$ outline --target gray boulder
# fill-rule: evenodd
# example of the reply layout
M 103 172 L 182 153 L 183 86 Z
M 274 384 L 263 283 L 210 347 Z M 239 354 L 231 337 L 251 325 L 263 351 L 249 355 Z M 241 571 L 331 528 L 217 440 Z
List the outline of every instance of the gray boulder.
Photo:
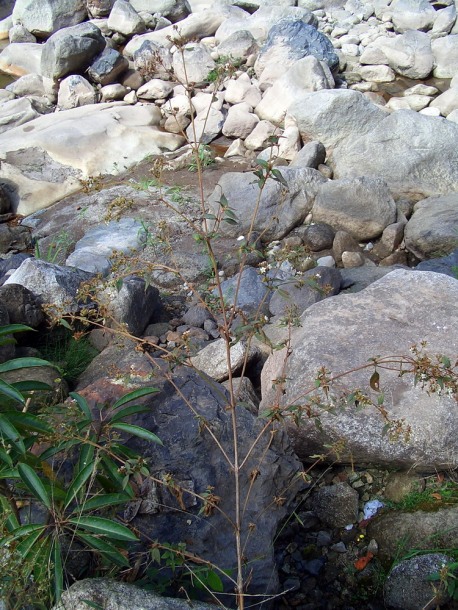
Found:
M 274 291 L 269 303 L 269 307 L 270 311 L 273 316 L 281 316 L 293 306 L 297 312 L 297 315 L 301 315 L 307 308 L 329 296 L 334 296 L 340 292 L 341 282 L 341 276 L 338 269 L 326 267 L 315 267 L 302 275 L 279 283 L 278 287 L 281 291 Z
M 320 61 L 325 62 L 332 71 L 339 65 L 339 59 L 330 40 L 313 26 L 300 21 L 292 21 L 288 19 L 282 19 L 270 29 L 266 41 L 260 51 L 254 67 L 257 76 L 261 83 L 271 83 L 284 73 L 287 69 L 293 66 L 297 60 L 307 56 L 313 56 Z
M 3 285 L 19 284 L 30 290 L 35 297 L 39 297 L 41 303 L 49 305 L 52 310 L 59 314 L 76 312 L 81 304 L 78 298 L 78 293 L 81 283 L 90 279 L 92 274 L 70 267 L 64 267 L 33 258 L 28 258 L 21 265 L 6 281 Z
M 241 273 L 221 283 L 221 289 L 225 304 L 230 307 L 234 306 L 243 311 L 246 315 L 250 315 L 268 312 L 268 305 L 270 296 L 268 288 L 261 276 L 253 267 L 246 266 Z M 215 296 L 219 293 L 214 291 Z
M 205 81 L 210 71 L 214 69 L 216 65 L 209 51 L 205 45 L 201 44 L 189 44 L 184 47 L 183 53 L 174 53 L 173 58 L 173 69 L 176 79 L 180 82 L 186 85 L 193 83 L 199 83 Z
M 429 36 L 425 33 L 414 30 L 409 30 L 402 34 L 393 38 L 384 36 L 382 44 L 377 39 L 375 45 L 382 50 L 387 59 L 389 66 L 397 73 L 408 78 L 415 79 L 421 79 L 426 78 L 431 74 L 434 64 L 434 59 Z
M 13 12 L 13 24 L 21 23 L 30 32 L 38 37 L 46 38 L 61 29 L 66 28 L 81 23 L 87 16 L 86 4 L 85 0 L 59 0 L 58 2 L 51 0 L 42 0 L 38 2 L 35 0 L 16 0 Z
M 429 258 L 446 255 L 458 247 L 458 192 L 438 197 L 431 197 L 419 202 L 415 205 L 413 214 L 405 228 L 405 241 L 407 249 L 414 253 L 420 259 Z
M 434 258 L 420 262 L 415 269 L 421 271 L 431 271 L 448 275 L 457 279 L 458 273 L 458 248 L 447 256 L 439 258 Z
M 384 407 L 393 422 L 387 434 L 386 423 L 376 407 L 348 404 L 341 397 L 349 395 L 358 388 L 377 404 L 381 393 L 369 385 L 370 372 L 368 362 L 373 357 L 405 354 L 409 358 L 411 345 L 426 341 L 426 352 L 434 362 L 437 354 L 442 354 L 454 361 L 458 349 L 457 322 L 458 281 L 442 274 L 397 270 L 387 275 L 360 292 L 326 299 L 307 309 L 301 317 L 302 328 L 292 330 L 291 351 L 286 363 L 284 349 L 269 356 L 262 372 L 262 412 L 280 401 L 282 405 L 302 405 L 305 409 L 297 427 L 292 421 L 286 423 L 297 453 L 305 459 L 316 453 L 322 453 L 335 442 L 344 442 L 345 448 L 338 456 L 338 461 L 365 462 L 433 471 L 457 464 L 458 446 L 458 418 L 454 398 L 446 392 L 428 393 L 415 383 L 412 375 L 399 376 L 399 364 L 390 370 L 380 369 L 380 388 L 384 393 Z M 327 376 L 353 371 L 338 378 L 329 388 L 330 411 L 316 406 L 315 400 L 327 402 L 323 391 L 309 401 L 307 392 L 313 389 L 317 373 L 322 367 L 331 372 Z M 279 377 L 287 379 L 280 395 L 271 382 Z M 400 426 L 398 436 L 395 427 Z
M 155 78 L 169 80 L 172 68 L 172 55 L 169 50 L 152 41 L 146 40 L 133 52 L 133 60 L 135 69 L 143 75 L 148 80 Z
M 268 179 L 261 192 L 255 177 L 250 173 L 229 173 L 222 176 L 208 200 L 208 210 L 216 216 L 220 213 L 221 207 L 220 203 L 222 194 L 226 197 L 230 208 L 232 208 L 236 216 L 236 224 L 221 223 L 220 229 L 226 236 L 235 237 L 242 235 L 246 235 L 250 228 L 253 214 L 255 214 L 253 229 L 262 235 L 262 240 L 266 242 L 281 238 L 297 225 L 301 223 L 310 211 L 319 186 L 327 180 L 318 171 L 310 168 L 280 168 L 280 172 L 288 187 L 272 179 Z M 255 206 L 259 197 L 259 207 Z
M 310 141 L 305 144 L 294 157 L 290 164 L 290 167 L 309 167 L 317 169 L 319 165 L 324 163 L 326 158 L 326 150 L 322 143 L 318 141 Z
M 402 33 L 408 30 L 418 30 L 427 31 L 433 26 L 436 16 L 436 12 L 431 4 L 426 0 L 393 0 L 390 6 L 392 13 L 392 20 L 396 31 Z
M 187 551 L 233 573 L 236 562 L 233 525 L 230 520 L 234 515 L 234 472 L 212 436 L 217 440 L 231 461 L 234 450 L 230 413 L 227 409 L 228 396 L 224 388 L 203 374 L 186 367 L 178 367 L 173 371 L 172 384 L 161 376 L 162 361 L 156 363 L 132 348 L 108 347 L 94 359 L 84 377 L 98 379 L 81 391 L 90 402 L 112 400 L 121 396 L 129 389 L 140 386 L 139 379 L 154 375 L 154 386 L 160 390 L 146 399 L 148 411 L 133 418 L 132 424 L 147 428 L 160 437 L 163 446 L 135 437 L 124 436 L 123 443 L 137 451 L 151 466 L 155 480 L 147 479 L 136 499 L 123 515 L 140 534 L 143 549 L 150 549 L 151 539 L 173 544 L 185 541 Z M 240 492 L 244 513 L 241 533 L 247 564 L 245 576 L 251 575 L 246 592 L 269 596 L 277 591 L 278 581 L 274 560 L 272 541 L 281 520 L 288 513 L 289 505 L 302 485 L 297 475 L 302 469 L 289 444 L 286 435 L 279 429 L 275 436 L 261 434 L 259 441 L 253 448 L 252 444 L 264 425 L 244 407 L 237 410 L 239 455 L 248 458 L 240 473 Z M 198 513 L 204 504 L 196 494 L 204 494 L 210 487 L 220 499 L 217 508 L 206 517 Z M 159 482 L 167 475 L 185 489 L 180 500 L 170 487 Z M 233 593 L 233 583 L 223 577 L 225 591 Z M 114 364 L 120 375 L 116 380 L 107 372 Z M 253 482 L 253 469 L 260 469 L 257 477 Z M 282 498 L 281 502 L 273 502 L 273 498 Z
M 325 90 L 302 94 L 289 108 L 286 119 L 290 118 L 297 124 L 303 141 L 318 140 L 324 145 L 329 154 L 334 148 L 347 140 L 351 142 L 369 132 L 386 117 L 386 113 L 366 98 L 362 93 L 352 90 Z M 363 171 L 358 175 L 365 175 Z
M 92 18 L 100 18 L 107 17 L 113 7 L 115 0 L 86 0 L 87 9 L 89 14 Z
M 311 508 L 319 519 L 325 524 L 331 528 L 342 528 L 356 522 L 358 517 L 358 503 L 359 499 L 358 492 L 345 482 L 341 482 L 333 485 L 327 485 L 316 490 L 311 497 Z
M 59 603 L 51 610 L 85 610 L 93 604 L 101 605 L 112 610 L 146 610 L 189 610 L 189 604 L 187 600 L 161 596 L 148 590 L 124 582 L 120 582 L 106 578 L 99 578 L 95 579 L 87 579 L 75 582 L 71 587 L 64 592 Z M 201 602 L 193 601 L 192 606 L 193 610 L 214 610 L 214 606 Z
M 230 35 L 222 42 L 218 46 L 218 53 L 222 56 L 231 57 L 235 59 L 240 59 L 245 60 L 248 56 L 257 54 L 259 50 L 259 47 L 253 35 L 248 30 L 239 30 Z
M 138 13 L 142 11 L 158 13 L 173 23 L 185 19 L 191 12 L 191 7 L 188 0 L 155 0 L 154 5 L 151 5 L 151 0 L 131 0 L 131 4 Z
M 143 34 L 146 30 L 146 24 L 142 18 L 135 9 L 131 3 L 125 0 L 116 0 L 110 13 L 107 24 L 109 29 L 119 33 L 125 36 L 130 37 L 136 34 Z
M 5 305 L 8 312 L 10 323 L 27 325 L 35 329 L 44 322 L 45 317 L 37 298 L 32 292 L 22 285 L 9 283 L 0 287 L 0 301 Z
M 336 230 L 348 231 L 356 240 L 369 240 L 380 236 L 384 229 L 396 221 L 396 205 L 384 180 L 375 178 L 360 177 L 360 178 L 345 179 L 329 181 L 319 187 L 312 210 L 313 222 L 326 222 Z
M 50 102 L 55 103 L 57 91 L 57 85 L 50 79 L 44 78 L 38 74 L 31 73 L 23 76 L 14 81 L 5 87 L 6 90 L 12 92 L 17 96 L 38 96 L 47 98 Z
M 242 370 L 242 368 L 253 363 L 254 360 L 259 357 L 259 350 L 251 345 L 249 347 L 245 341 L 239 341 L 230 347 L 230 366 L 229 366 L 227 354 L 227 342 L 223 339 L 218 339 L 202 349 L 194 356 L 190 360 L 193 367 L 219 382 L 226 381 L 229 377 L 229 369 L 233 375 Z
M 24 97 L 25 98 L 14 99 L 0 103 L 0 134 L 13 128 L 24 124 L 40 116 L 40 113 L 36 110 L 32 101 Z
M 129 67 L 129 63 L 127 59 L 114 49 L 106 47 L 99 56 L 96 57 L 87 70 L 90 79 L 94 82 L 102 85 L 103 86 L 117 81 L 119 76 L 123 74 Z
M 440 553 L 429 553 L 424 555 L 417 556 L 401 561 L 390 572 L 384 585 L 384 600 L 389 607 L 401 610 L 417 610 L 423 608 L 432 607 L 431 604 L 438 607 L 450 601 L 450 596 L 445 587 L 439 580 L 433 582 L 430 577 L 441 572 L 446 565 L 453 562 L 453 558 Z
M 438 78 L 453 78 L 458 72 L 458 34 L 453 34 L 433 40 L 431 44 L 432 51 L 434 56 L 435 64 L 433 75 Z
M 65 77 L 60 83 L 58 95 L 57 104 L 60 109 L 69 109 L 96 103 L 98 98 L 96 90 L 90 82 L 81 75 L 76 74 Z
M 83 70 L 89 66 L 94 57 L 100 53 L 104 48 L 106 43 L 101 31 L 94 25 L 88 22 L 74 26 L 61 29 L 50 37 L 45 44 L 41 58 L 41 68 L 40 73 L 44 76 L 53 79 L 59 79 L 72 72 L 78 72 Z
M 44 44 L 32 43 L 18 43 L 8 44 L 0 53 L 0 69 L 2 72 L 16 76 L 22 76 L 29 73 L 40 73 L 41 59 L 42 52 L 44 48 Z
M 335 178 L 352 176 L 382 177 L 387 183 L 395 199 L 403 197 L 417 201 L 422 198 L 458 190 L 458 150 L 455 144 L 458 134 L 458 125 L 448 121 L 422 115 L 411 110 L 400 110 L 373 124 L 366 129 L 360 125 L 365 133 L 359 136 L 355 132 L 353 138 L 346 141 L 333 153 L 332 162 Z

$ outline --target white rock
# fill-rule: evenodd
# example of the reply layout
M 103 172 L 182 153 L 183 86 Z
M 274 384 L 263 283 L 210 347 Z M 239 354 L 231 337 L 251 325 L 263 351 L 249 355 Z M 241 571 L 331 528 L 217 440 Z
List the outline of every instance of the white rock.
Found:
M 115 83 L 115 84 L 106 85 L 100 89 L 101 98 L 101 102 L 108 102 L 112 101 L 121 100 L 128 94 L 128 89 L 124 86 L 120 84 Z
M 176 79 L 185 84 L 194 83 L 198 83 L 206 80 L 210 72 L 215 69 L 216 65 L 210 53 L 205 45 L 199 43 L 195 44 L 187 44 L 182 52 L 175 52 L 173 56 L 173 68 Z
M 438 11 L 436 17 L 431 33 L 431 39 L 444 36 L 450 33 L 456 21 L 457 13 L 456 7 L 453 3 L 452 5 Z
M 241 139 L 235 139 L 231 144 L 224 155 L 225 158 L 228 158 L 236 156 L 240 156 L 244 157 L 247 150 L 244 144 Z
M 41 57 L 44 45 L 35 43 L 14 43 L 6 46 L 0 54 L 0 71 L 15 76 L 20 76 L 31 73 L 41 74 Z
M 57 103 L 60 109 L 68 109 L 91 104 L 95 104 L 97 100 L 97 92 L 89 81 L 80 75 L 72 75 L 63 79 L 60 84 L 59 89 Z
M 25 98 L 20 98 L 9 100 L 0 103 L 0 133 L 6 132 L 16 127 L 27 123 L 40 116 L 29 99 Z
M 434 76 L 438 78 L 453 78 L 458 72 L 458 34 L 454 35 L 451 35 L 433 40 L 431 46 L 435 61 L 435 67 L 433 73 Z
M 160 79 L 152 79 L 143 85 L 137 90 L 137 94 L 138 98 L 150 100 L 163 99 L 167 98 L 173 89 L 173 85 L 169 81 L 165 81 Z
M 252 132 L 245 140 L 244 144 L 248 150 L 259 150 L 267 146 L 269 138 L 275 134 L 279 136 L 279 132 L 278 128 L 270 122 L 266 120 L 261 120 L 256 126 Z
M 321 266 L 333 268 L 336 266 L 336 263 L 333 257 L 334 256 L 328 255 L 329 256 L 319 257 L 316 262 L 317 266 Z
M 458 110 L 454 110 L 447 116 L 447 120 L 457 123 L 458 123 Z
M 252 85 L 250 77 L 245 73 L 244 73 L 235 80 L 230 80 L 226 82 L 226 88 L 224 96 L 225 101 L 231 104 L 236 104 L 244 101 L 250 104 L 253 108 L 258 104 L 259 104 L 262 98 L 261 92 L 257 86 Z
M 108 28 L 125 36 L 130 37 L 136 34 L 142 34 L 146 29 L 146 25 L 144 21 L 128 0 L 116 0 L 110 13 L 107 24 Z
M 199 142 L 205 144 L 207 144 L 219 135 L 225 122 L 225 115 L 220 111 L 212 107 L 208 111 L 205 110 L 197 114 L 194 120 L 193 124 L 189 125 L 186 131 L 186 136 L 189 142 Z
M 192 99 L 192 104 L 196 112 L 197 113 L 206 112 L 210 106 L 216 110 L 221 110 L 223 106 L 224 96 L 223 92 L 218 92 L 215 94 L 211 93 L 198 92 Z
M 259 118 L 251 112 L 252 108 L 247 103 L 243 102 L 231 107 L 227 115 L 222 131 L 223 135 L 227 137 L 240 138 L 245 139 L 253 130 L 259 122 Z
M 439 109 L 430 107 L 427 107 L 422 110 L 418 112 L 426 116 L 435 117 L 440 117 L 440 113 Z M 449 115 L 448 119 L 451 116 Z
M 441 115 L 447 117 L 450 113 L 458 108 L 458 87 L 454 87 L 449 89 L 440 95 L 432 102 L 431 101 L 430 107 L 439 109 Z
M 12 16 L 14 24 L 21 24 L 30 32 L 38 37 L 47 37 L 60 29 L 78 24 L 83 21 L 87 16 L 86 4 L 85 0 L 60 0 L 56 2 L 52 0 L 41 0 L 38 2 L 35 0 L 16 0 Z
M 377 83 L 390 82 L 394 81 L 396 77 L 394 71 L 390 67 L 383 65 L 375 65 L 371 66 L 367 65 L 362 67 L 358 70 L 363 80 Z
M 436 95 L 439 91 L 436 87 L 426 85 L 421 83 L 404 90 L 403 96 L 416 95 L 421 95 L 432 96 Z
M 402 33 L 408 30 L 421 30 L 428 31 L 432 26 L 436 17 L 436 12 L 427 0 L 392 0 L 390 7 L 392 11 L 392 19 L 396 31 Z

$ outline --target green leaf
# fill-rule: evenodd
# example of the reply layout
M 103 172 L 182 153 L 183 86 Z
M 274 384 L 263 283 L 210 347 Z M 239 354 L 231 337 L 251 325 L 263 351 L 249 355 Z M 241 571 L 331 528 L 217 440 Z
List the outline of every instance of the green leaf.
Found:
M 69 323 L 64 319 L 63 318 L 59 320 L 59 324 L 65 328 L 71 331 L 73 331 L 73 329 Z
M 122 423 L 115 423 L 112 427 L 118 430 L 120 430 L 150 441 L 158 444 L 163 446 L 163 444 L 159 437 L 155 434 L 149 431 L 144 428 L 128 424 Z
M 125 404 L 132 401 L 144 396 L 159 392 L 159 388 L 149 387 L 141 388 L 133 391 L 126 394 L 118 400 L 113 404 L 113 408 L 116 409 Z
M 132 499 L 130 495 L 126 493 L 112 493 L 110 494 L 106 494 L 95 496 L 85 501 L 82 505 L 77 508 L 78 514 L 82 512 L 90 512 L 101 508 L 110 507 L 128 502 Z
M 207 575 L 206 582 L 207 586 L 209 587 L 211 591 L 216 592 L 222 593 L 224 591 L 224 587 L 221 579 L 218 574 L 214 570 L 210 570 Z
M 52 555 L 54 578 L 53 577 L 54 596 L 54 600 L 56 603 L 60 600 L 63 590 L 64 573 L 62 559 L 62 551 L 60 542 L 55 538 L 53 542 Z
M 451 362 L 449 358 L 445 356 L 442 356 L 440 360 L 443 365 L 447 368 L 450 368 L 451 366 Z
M 79 455 L 78 460 L 77 468 L 75 470 L 75 475 L 84 469 L 88 464 L 92 463 L 94 459 L 95 447 L 92 443 L 87 441 L 95 442 L 96 439 L 94 434 L 90 434 L 86 441 L 82 444 Z
M 0 448 L 0 460 L 8 465 L 9 467 L 13 467 L 13 462 L 11 459 L 10 455 L 1 447 Z
M 11 441 L 11 442 L 16 448 L 20 453 L 24 454 L 26 450 L 25 446 L 20 434 L 15 427 L 11 423 L 7 417 L 0 413 L 0 437 L 4 436 Z
M 115 286 L 118 293 L 119 293 L 122 288 L 123 284 L 123 279 L 121 278 L 117 280 L 116 279 Z
M 61 452 L 66 451 L 72 447 L 81 443 L 80 439 L 71 439 L 71 440 L 60 443 L 56 446 L 50 448 L 46 450 L 39 456 L 41 461 L 45 461 L 57 454 Z
M 10 384 L 17 389 L 22 392 L 35 391 L 47 391 L 52 390 L 52 386 L 43 382 L 32 380 L 25 380 L 21 381 Z
M 148 412 L 151 410 L 149 406 L 145 405 L 133 405 L 122 409 L 119 411 L 111 418 L 110 423 L 114 423 L 119 421 L 128 416 L 139 413 L 143 413 Z
M 76 536 L 90 547 L 98 551 L 113 563 L 121 567 L 129 567 L 130 565 L 128 559 L 112 544 L 100 538 L 98 538 L 89 534 L 84 534 L 80 532 L 77 532 Z
M 115 540 L 132 541 L 138 541 L 138 537 L 125 526 L 105 518 L 90 516 L 83 516 L 73 519 L 69 519 L 68 522 L 73 524 L 78 528 L 99 534 L 101 534 Z
M 0 494 L 0 514 L 1 514 L 8 532 L 11 532 L 20 527 L 18 520 L 15 515 L 10 503 L 5 496 Z
M 41 480 L 31 466 L 20 462 L 17 467 L 20 477 L 23 482 L 33 495 L 38 499 L 50 510 L 52 505 L 51 500 Z
M 14 529 L 9 536 L 4 537 L 0 539 L 0 547 L 6 546 L 5 545 L 39 530 L 41 532 L 47 528 L 42 524 L 27 524 Z
M 34 329 L 28 326 L 21 324 L 8 324 L 8 325 L 0 327 L 0 337 L 3 336 L 14 333 L 19 332 L 27 332 L 29 331 L 36 332 Z
M 41 367 L 45 366 L 47 367 L 56 368 L 54 365 L 47 361 L 42 359 L 30 357 L 25 357 L 23 358 L 18 358 L 10 360 L 0 365 L 0 373 L 27 368 L 36 367 Z
M 238 221 L 232 218 L 228 217 L 224 217 L 222 221 L 230 225 L 237 225 L 238 223 Z
M 23 428 L 29 430 L 45 433 L 50 433 L 54 430 L 44 421 L 38 417 L 31 414 L 27 412 L 26 413 L 20 412 L 15 412 L 13 413 L 8 413 L 8 419 L 18 428 Z
M 64 508 L 67 508 L 69 505 L 75 498 L 83 487 L 94 471 L 95 463 L 89 463 L 81 470 L 72 483 L 68 489 L 64 502 Z
M 13 386 L 0 379 L 0 393 L 22 404 L 25 404 L 25 398 L 19 390 Z
M 269 163 L 260 158 L 256 158 L 255 161 L 259 166 L 265 169 L 269 169 Z
M 17 545 L 16 550 L 25 560 L 32 549 L 34 550 L 37 541 L 45 530 L 47 526 L 41 526 L 41 527 L 32 532 L 23 538 L 23 540 Z
M 88 607 L 93 608 L 97 610 L 104 610 L 103 606 L 97 603 L 87 599 L 82 599 L 81 601 L 87 605 Z
M 216 216 L 215 215 L 210 213 L 207 213 L 202 216 L 203 219 L 214 220 L 216 220 Z
M 87 418 L 88 420 L 92 421 L 92 414 L 88 404 L 85 398 L 79 394 L 75 392 L 70 392 L 69 395 L 73 400 L 75 400 L 78 406 L 83 413 Z

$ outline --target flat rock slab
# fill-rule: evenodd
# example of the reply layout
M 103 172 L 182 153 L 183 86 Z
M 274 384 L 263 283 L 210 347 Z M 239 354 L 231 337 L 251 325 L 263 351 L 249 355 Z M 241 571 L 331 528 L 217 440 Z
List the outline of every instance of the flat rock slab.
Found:
M 50 205 L 81 188 L 80 179 L 101 174 L 117 174 L 136 164 L 148 155 L 159 154 L 165 150 L 175 150 L 184 143 L 184 139 L 178 135 L 161 132 L 158 128 L 160 117 L 160 110 L 152 105 L 129 106 L 122 101 L 91 105 L 39 117 L 0 136 L 0 159 L 2 163 L 2 180 L 16 184 L 12 208 L 16 213 L 26 215 Z
M 310 392 L 321 366 L 335 374 L 346 372 L 365 365 L 375 356 L 411 355 L 410 346 L 426 341 L 425 352 L 435 361 L 436 354 L 446 355 L 454 362 L 458 347 L 458 312 L 456 306 L 458 295 L 458 280 L 445 275 L 428 272 L 414 272 L 400 269 L 392 272 L 358 293 L 332 297 L 311 306 L 301 317 L 301 327 L 292 331 L 291 352 L 285 365 L 285 350 L 274 352 L 267 361 L 262 372 L 262 411 L 271 409 L 279 402 L 283 405 L 310 405 Z M 359 389 L 377 404 L 380 393 L 368 385 L 373 370 L 355 371 L 339 378 L 330 388 L 334 411 L 330 414 L 312 404 L 311 409 L 321 421 L 321 427 L 316 425 L 314 419 L 304 415 L 297 426 L 291 420 L 287 420 L 288 431 L 294 442 L 296 452 L 303 458 L 322 452 L 335 442 L 342 442 L 345 448 L 338 455 L 341 462 L 351 461 L 434 471 L 458 465 L 458 416 L 455 398 L 447 393 L 428 393 L 415 382 L 412 374 L 399 376 L 399 363 L 390 370 L 380 369 L 380 388 L 384 394 L 384 405 L 391 419 L 402 421 L 405 430 L 408 425 L 412 431 L 407 441 L 402 433 L 398 439 L 383 431 L 385 422 L 375 407 L 355 408 L 354 404 L 345 404 L 342 398 Z M 272 381 L 278 378 L 286 379 L 283 395 Z M 327 404 L 324 395 L 318 395 L 319 400 Z

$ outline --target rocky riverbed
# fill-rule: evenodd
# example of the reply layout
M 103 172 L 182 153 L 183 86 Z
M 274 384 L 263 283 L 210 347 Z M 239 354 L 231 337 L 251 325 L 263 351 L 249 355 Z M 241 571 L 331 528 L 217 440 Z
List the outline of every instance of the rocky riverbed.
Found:
M 451 0 L 35 0 L 4 1 L 0 7 L 0 315 L 2 324 L 25 323 L 49 337 L 45 316 L 71 317 L 82 312 L 81 284 L 91 280 L 94 300 L 106 327 L 86 329 L 98 356 L 71 382 L 47 379 L 64 400 L 71 389 L 83 393 L 92 402 L 111 400 L 153 378 L 153 371 L 161 370 L 164 352 L 181 361 L 171 380 L 154 372 L 160 393 L 147 400 L 153 414 L 133 422 L 159 433 L 165 448 L 129 438 L 126 441 L 153 464 L 155 477 L 169 473 L 185 488 L 203 494 L 210 484 L 229 515 L 233 509 L 232 471 L 210 438 L 200 437 L 200 417 L 209 423 L 222 445 L 230 447 L 227 386 L 236 383 L 242 454 L 248 454 L 241 490 L 248 495 L 243 531 L 249 595 L 267 596 L 260 607 L 299 610 L 457 607 L 449 595 L 437 595 L 428 577 L 456 559 L 458 523 L 456 468 L 458 465 L 457 359 L 458 352 L 458 6 Z M 186 541 L 190 552 L 231 570 L 236 562 L 229 524 L 216 513 L 204 520 L 194 502 L 182 509 L 165 491 L 141 488 L 137 502 L 118 517 L 153 538 L 173 543 Z M 74 596 L 95 601 L 131 595 L 115 584 L 76 585 Z M 214 308 L 215 270 L 235 337 L 228 366 L 223 314 Z M 250 445 L 259 433 L 266 414 L 287 413 L 272 440 L 266 437 L 251 452 Z M 213 269 L 198 234 L 204 224 L 219 235 L 212 242 L 218 269 Z M 36 353 L 37 345 L 28 336 L 15 353 Z M 118 602 L 117 608 L 139 608 L 150 601 Z M 255 322 L 257 338 L 247 342 L 248 327 Z M 3 361 L 15 355 L 14 347 L 2 348 Z

